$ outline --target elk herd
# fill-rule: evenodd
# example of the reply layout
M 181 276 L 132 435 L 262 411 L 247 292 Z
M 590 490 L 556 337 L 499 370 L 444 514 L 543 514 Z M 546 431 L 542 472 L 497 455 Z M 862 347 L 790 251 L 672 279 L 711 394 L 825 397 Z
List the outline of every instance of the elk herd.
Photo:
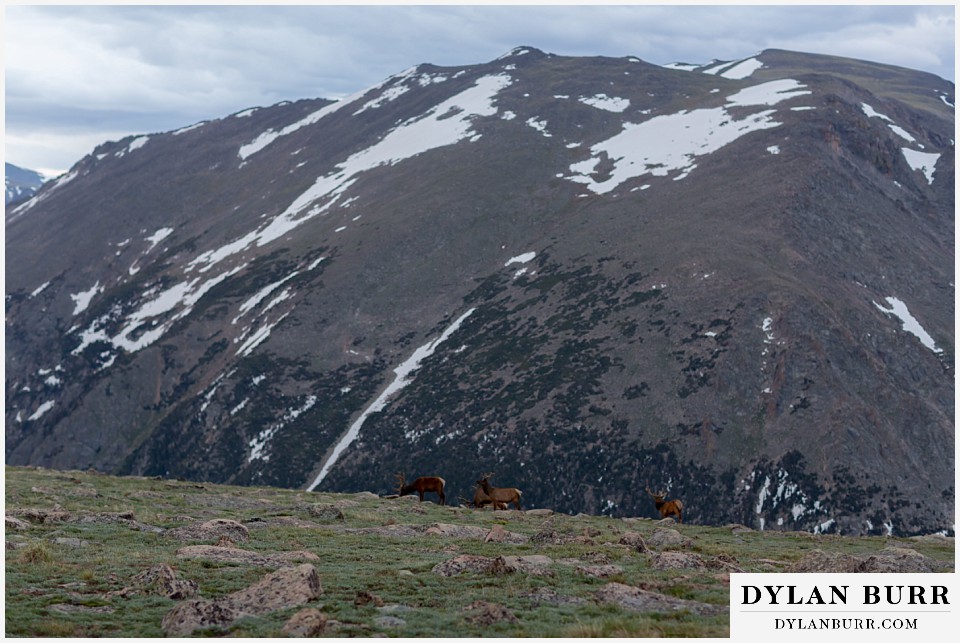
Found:
M 519 489 L 512 487 L 493 487 L 489 481 L 493 473 L 484 473 L 475 483 L 475 489 L 472 501 L 464 499 L 464 504 L 478 509 L 490 506 L 495 510 L 506 510 L 511 502 L 516 510 L 520 510 L 522 493 Z M 446 481 L 440 476 L 423 476 L 416 478 L 411 484 L 406 484 L 404 473 L 397 473 L 398 495 L 403 496 L 416 493 L 422 503 L 425 493 L 434 493 L 438 495 L 440 505 L 445 505 L 446 498 L 445 491 Z M 662 518 L 675 517 L 678 522 L 682 523 L 682 515 L 683 503 L 678 499 L 666 501 L 666 492 L 653 493 L 647 486 L 646 491 L 653 498 L 655 506 Z
M 522 509 L 521 500 L 522 492 L 514 487 L 502 488 L 492 487 L 489 482 L 492 473 L 485 473 L 476 482 L 476 488 L 472 504 L 476 508 L 482 508 L 488 505 L 492 505 L 494 509 L 506 509 L 508 503 L 513 503 L 516 509 Z M 429 492 L 438 494 L 440 505 L 445 505 L 446 496 L 444 491 L 446 483 L 443 478 L 436 476 L 420 476 L 410 484 L 406 484 L 404 474 L 398 472 L 397 479 L 399 496 L 417 493 L 422 503 L 425 493 Z

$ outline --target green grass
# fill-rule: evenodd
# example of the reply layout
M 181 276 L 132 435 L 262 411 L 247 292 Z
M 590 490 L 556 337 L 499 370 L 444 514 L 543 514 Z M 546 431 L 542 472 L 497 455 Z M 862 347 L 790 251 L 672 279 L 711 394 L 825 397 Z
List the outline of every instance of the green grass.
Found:
M 412 499 L 382 499 L 369 494 L 330 494 L 268 488 L 239 487 L 39 469 L 7 467 L 5 485 L 6 512 L 15 516 L 28 509 L 68 511 L 73 517 L 132 511 L 138 523 L 168 529 L 214 518 L 227 518 L 246 523 L 251 538 L 235 546 L 262 553 L 305 550 L 314 553 L 324 592 L 313 605 L 334 622 L 326 634 L 340 637 L 385 635 L 408 637 L 726 637 L 730 629 L 726 612 L 708 618 L 688 613 L 639 613 L 597 601 L 594 594 L 611 580 L 676 597 L 724 607 L 728 604 L 728 576 L 720 569 L 652 570 L 647 556 L 617 544 L 622 534 L 630 530 L 649 536 L 658 525 L 649 520 L 555 514 L 548 517 L 522 512 L 497 512 L 445 507 Z M 79 637 L 162 637 L 161 619 L 177 602 L 162 596 L 120 592 L 134 585 L 133 576 L 161 562 L 172 566 L 180 579 L 197 581 L 202 598 L 213 599 L 247 587 L 274 569 L 176 557 L 176 551 L 185 544 L 152 532 L 132 529 L 128 521 L 34 521 L 26 531 L 7 528 L 6 576 L 6 634 L 10 636 Z M 780 571 L 812 549 L 858 554 L 881 550 L 892 540 L 770 532 L 733 533 L 730 528 L 686 524 L 676 528 L 695 542 L 690 551 L 711 562 L 719 555 L 732 556 L 744 571 Z M 563 535 L 590 535 L 592 542 L 502 544 L 475 539 L 433 536 L 399 537 L 352 531 L 387 524 L 427 526 L 436 522 L 490 528 L 499 523 L 509 532 L 534 536 L 549 520 L 550 528 Z M 465 573 L 448 579 L 432 572 L 434 565 L 459 555 L 546 555 L 555 560 L 548 575 Z M 226 629 L 198 630 L 195 635 L 278 637 L 284 624 L 299 607 L 242 619 Z M 475 623 L 465 608 L 477 600 L 506 606 L 517 619 Z M 953 563 L 953 541 L 904 540 L 906 544 L 928 556 Z M 585 564 L 614 563 L 624 570 L 605 580 L 579 574 L 569 560 Z M 311 518 L 310 506 L 345 501 L 343 522 Z M 316 528 L 256 525 L 279 515 L 319 523 Z M 377 594 L 394 612 L 354 603 L 359 591 Z M 531 597 L 544 587 L 563 597 L 582 600 L 577 604 L 554 604 Z M 403 619 L 402 627 L 390 627 L 378 619 L 389 614 Z

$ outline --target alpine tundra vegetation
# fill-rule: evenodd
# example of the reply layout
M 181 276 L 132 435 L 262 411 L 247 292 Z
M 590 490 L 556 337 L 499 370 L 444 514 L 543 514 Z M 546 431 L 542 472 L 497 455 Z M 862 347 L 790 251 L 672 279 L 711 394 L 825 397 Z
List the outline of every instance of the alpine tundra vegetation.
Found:
M 472 495 L 477 475 L 488 470 L 523 491 L 523 507 L 619 516 L 658 516 L 645 487 L 682 501 L 684 525 L 742 524 L 755 529 L 889 536 L 954 532 L 954 84 L 927 73 L 845 58 L 768 49 L 746 60 L 657 66 L 635 58 L 563 57 L 521 46 L 488 63 L 453 68 L 422 64 L 336 102 L 313 98 L 249 109 L 214 120 L 104 143 L 6 215 L 6 463 L 325 492 L 390 492 L 396 471 L 443 477 L 448 501 Z
M 543 509 L 494 511 L 418 501 L 416 495 L 389 498 L 366 492 L 346 494 L 250 486 L 234 486 L 133 476 L 115 477 L 96 472 L 6 467 L 5 633 L 9 636 L 82 637 L 232 636 L 237 637 L 322 636 L 480 637 L 485 636 L 534 637 L 729 637 L 730 572 L 930 572 L 925 601 L 937 600 L 939 580 L 954 567 L 954 538 L 939 536 L 910 537 L 816 535 L 805 532 L 757 531 L 742 525 L 704 526 L 649 518 L 571 515 Z M 793 592 L 765 586 L 754 590 L 792 600 Z M 875 602 L 901 600 L 878 587 Z M 760 598 L 751 591 L 744 603 Z

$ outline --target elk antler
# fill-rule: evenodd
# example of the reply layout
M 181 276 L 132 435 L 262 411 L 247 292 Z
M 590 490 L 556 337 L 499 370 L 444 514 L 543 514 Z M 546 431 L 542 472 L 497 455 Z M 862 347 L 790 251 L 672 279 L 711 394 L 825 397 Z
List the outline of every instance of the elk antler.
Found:
M 398 472 L 396 475 L 397 482 L 399 491 L 397 492 L 399 493 L 401 492 L 405 483 L 405 478 L 403 472 Z

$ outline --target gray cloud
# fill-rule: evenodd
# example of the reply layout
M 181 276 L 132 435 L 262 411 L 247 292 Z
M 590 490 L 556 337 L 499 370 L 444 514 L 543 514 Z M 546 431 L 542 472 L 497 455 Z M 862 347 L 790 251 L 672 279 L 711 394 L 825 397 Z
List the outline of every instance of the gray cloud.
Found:
M 65 170 L 100 142 L 131 134 L 169 130 L 250 107 L 303 98 L 345 96 L 420 62 L 451 66 L 488 62 L 520 44 L 563 55 L 637 56 L 654 64 L 740 59 L 770 47 L 847 56 L 929 71 L 952 81 L 954 74 L 954 15 L 953 6 L 681 6 L 615 5 L 497 6 L 493 5 L 405 6 L 108 6 L 14 6 L 6 8 L 6 160 L 40 170 Z

